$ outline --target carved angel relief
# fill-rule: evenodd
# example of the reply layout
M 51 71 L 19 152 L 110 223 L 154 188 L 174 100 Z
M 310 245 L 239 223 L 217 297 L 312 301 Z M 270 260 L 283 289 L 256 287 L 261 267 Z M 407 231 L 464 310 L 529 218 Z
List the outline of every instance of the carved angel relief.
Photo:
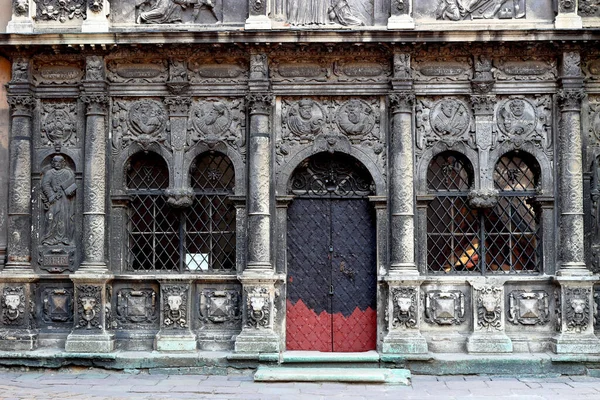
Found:
M 144 149 L 148 149 L 151 144 L 158 143 L 163 143 L 166 139 L 166 133 L 169 129 L 169 123 L 166 111 L 162 103 L 155 100 L 145 99 L 133 102 L 121 101 L 114 101 L 113 106 L 113 147 L 118 150 L 124 148 L 133 142 L 140 144 Z

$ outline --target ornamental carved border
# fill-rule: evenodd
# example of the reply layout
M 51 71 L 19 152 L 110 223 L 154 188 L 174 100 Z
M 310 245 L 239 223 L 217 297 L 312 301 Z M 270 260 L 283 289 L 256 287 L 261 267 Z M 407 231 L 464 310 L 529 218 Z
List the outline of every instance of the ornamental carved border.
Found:
M 123 150 L 132 143 L 137 143 L 147 150 L 154 143 L 164 144 L 167 138 L 167 134 L 170 129 L 169 117 L 165 105 L 159 100 L 152 98 L 145 98 L 140 100 L 136 100 L 114 99 L 112 110 L 112 145 L 114 150 L 118 152 Z

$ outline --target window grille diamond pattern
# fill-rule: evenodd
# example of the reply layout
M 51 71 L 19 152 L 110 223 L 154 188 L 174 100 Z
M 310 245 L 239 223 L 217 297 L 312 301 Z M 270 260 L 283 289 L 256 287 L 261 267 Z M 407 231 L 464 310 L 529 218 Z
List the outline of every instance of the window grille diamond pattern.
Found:
M 191 179 L 195 194 L 195 200 L 191 207 L 184 209 L 172 208 L 167 202 L 163 191 L 169 186 L 168 169 L 164 161 L 159 156 L 149 153 L 134 159 L 128 172 L 127 181 L 130 196 L 128 234 L 129 242 L 127 260 L 127 270 L 139 272 L 210 272 L 214 271 L 227 272 L 235 271 L 236 259 L 236 217 L 235 208 L 229 196 L 233 194 L 235 179 L 233 165 L 226 156 L 216 153 L 207 153 L 200 156 L 191 172 Z
M 466 190 L 472 178 L 467 160 L 453 153 L 446 152 L 441 154 L 432 161 L 428 173 L 428 186 L 434 197 L 427 206 L 427 272 L 432 273 L 443 273 L 454 274 L 478 272 L 483 273 L 541 273 L 541 230 L 539 220 L 539 212 L 532 199 L 539 169 L 534 160 L 520 157 L 517 153 L 510 153 L 501 158 L 497 163 L 494 174 L 494 183 L 500 194 L 497 204 L 493 208 L 481 210 L 471 209 L 468 203 Z

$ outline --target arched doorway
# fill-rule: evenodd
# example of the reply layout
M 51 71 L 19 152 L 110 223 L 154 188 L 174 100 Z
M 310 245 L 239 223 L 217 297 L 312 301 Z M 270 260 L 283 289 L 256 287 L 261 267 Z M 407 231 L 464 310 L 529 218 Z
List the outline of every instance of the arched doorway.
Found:
M 286 350 L 310 350 L 344 352 L 373 350 L 376 346 L 377 331 L 376 304 L 376 239 L 374 210 L 367 197 L 373 194 L 373 182 L 370 174 L 362 164 L 352 157 L 339 153 L 320 153 L 306 159 L 296 168 L 289 182 L 288 191 L 294 198 L 288 210 L 287 239 L 287 281 Z

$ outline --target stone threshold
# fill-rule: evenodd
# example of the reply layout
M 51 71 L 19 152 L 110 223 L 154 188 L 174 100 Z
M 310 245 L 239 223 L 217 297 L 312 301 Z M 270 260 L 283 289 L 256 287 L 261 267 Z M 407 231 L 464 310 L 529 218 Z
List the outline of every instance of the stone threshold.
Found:
M 360 383 L 382 383 L 406 385 L 410 385 L 410 371 L 406 369 L 368 368 L 304 368 L 282 367 L 271 367 L 259 366 L 254 376 L 254 381 L 259 382 L 337 382 Z

